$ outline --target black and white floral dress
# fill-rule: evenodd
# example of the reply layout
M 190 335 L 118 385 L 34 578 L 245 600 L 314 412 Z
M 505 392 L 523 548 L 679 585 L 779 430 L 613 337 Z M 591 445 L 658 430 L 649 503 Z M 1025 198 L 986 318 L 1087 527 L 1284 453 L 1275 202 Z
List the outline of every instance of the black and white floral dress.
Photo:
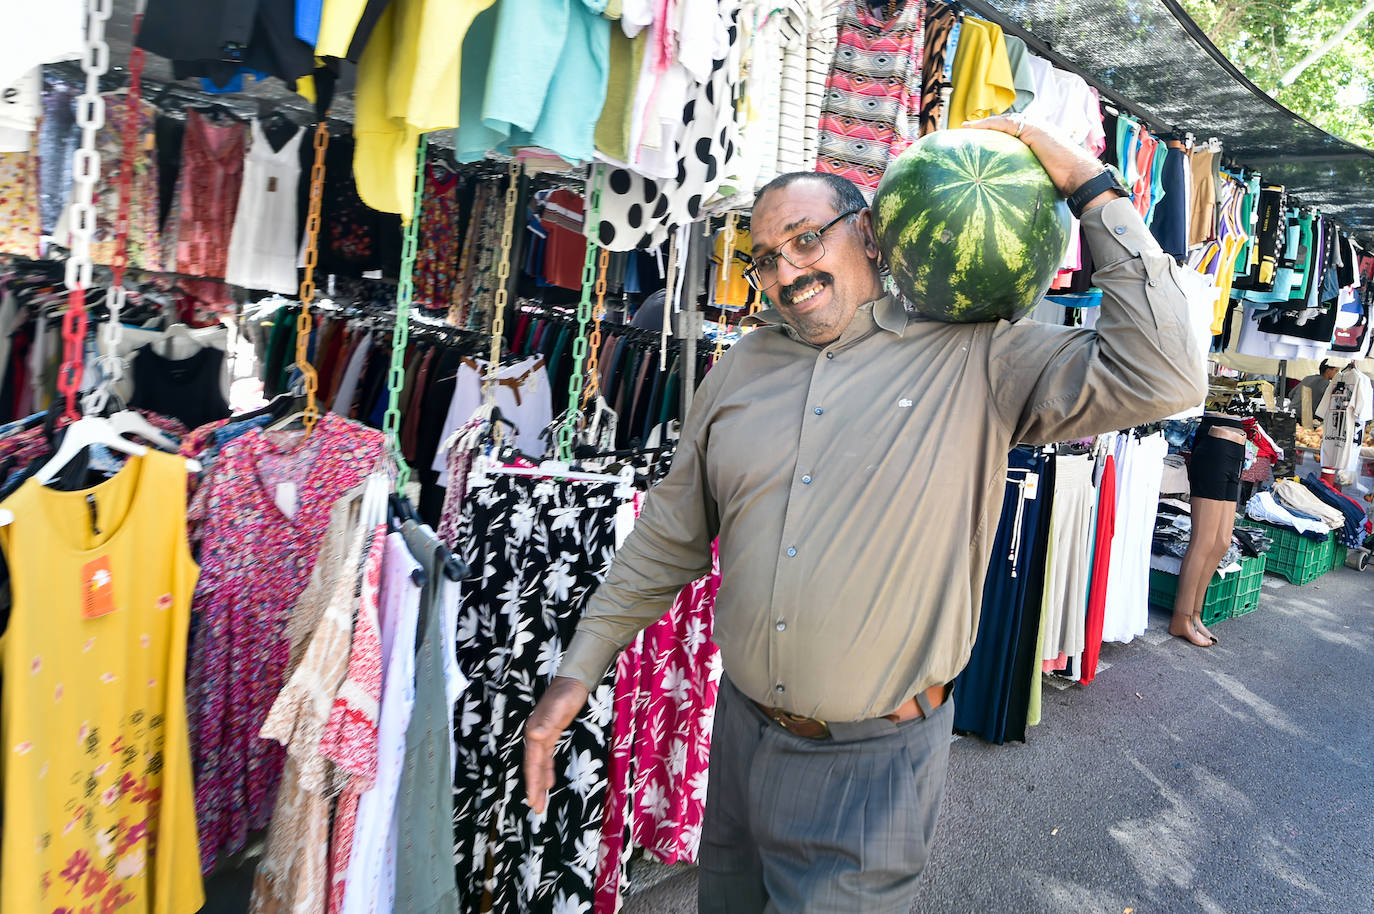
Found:
M 541 912 L 575 914 L 591 910 L 605 796 L 613 691 L 609 674 L 568 731 L 555 756 L 556 779 L 545 814 L 537 817 L 527 805 L 522 773 L 524 723 L 553 676 L 588 599 L 610 568 L 615 546 L 615 486 L 497 475 L 490 484 L 469 493 L 456 542 L 472 574 L 463 583 L 457 642 L 458 665 L 472 681 L 458 705 L 454 791 L 455 861 L 462 910 L 476 912 L 489 890 L 494 912 Z

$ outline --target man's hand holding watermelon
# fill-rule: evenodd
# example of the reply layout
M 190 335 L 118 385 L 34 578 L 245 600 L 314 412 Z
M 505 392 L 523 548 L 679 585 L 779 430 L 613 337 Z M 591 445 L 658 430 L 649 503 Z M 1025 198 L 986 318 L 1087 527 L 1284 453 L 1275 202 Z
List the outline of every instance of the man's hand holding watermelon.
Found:
M 1018 138 L 1030 148 L 1059 192 L 1066 197 L 1102 172 L 1103 164 L 1082 147 L 1070 144 L 1057 134 L 1018 115 L 998 115 L 963 124 L 967 128 L 997 130 Z M 1113 191 L 1104 191 L 1084 205 L 1084 212 L 1104 204 L 1117 196 Z

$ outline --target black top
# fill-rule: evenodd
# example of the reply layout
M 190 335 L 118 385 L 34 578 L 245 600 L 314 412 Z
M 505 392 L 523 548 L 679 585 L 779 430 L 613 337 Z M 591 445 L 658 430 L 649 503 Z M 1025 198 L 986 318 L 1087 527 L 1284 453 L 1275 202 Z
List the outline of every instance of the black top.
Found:
M 213 347 L 205 347 L 188 358 L 179 360 L 164 358 L 147 345 L 136 350 L 132 370 L 134 389 L 129 406 L 147 410 L 179 420 L 189 429 L 229 417 L 230 410 L 221 390 L 221 378 L 225 353 Z

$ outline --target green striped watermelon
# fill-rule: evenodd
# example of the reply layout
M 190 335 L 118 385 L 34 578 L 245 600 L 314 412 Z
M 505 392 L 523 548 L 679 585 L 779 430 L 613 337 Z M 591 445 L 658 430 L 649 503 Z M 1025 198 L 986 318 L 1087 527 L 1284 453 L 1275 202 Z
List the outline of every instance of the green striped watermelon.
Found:
M 896 285 L 920 313 L 947 322 L 1015 320 L 1027 315 L 1046 292 L 1065 256 L 1072 220 L 1066 204 L 1029 147 L 1013 136 L 995 130 L 953 129 L 929 134 L 911 145 L 885 172 L 872 203 L 878 243 L 887 260 Z

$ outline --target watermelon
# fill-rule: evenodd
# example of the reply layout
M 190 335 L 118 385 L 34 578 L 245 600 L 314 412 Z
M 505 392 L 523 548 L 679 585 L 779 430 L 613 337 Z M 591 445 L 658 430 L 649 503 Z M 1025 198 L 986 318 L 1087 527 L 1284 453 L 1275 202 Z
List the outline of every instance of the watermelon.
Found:
M 1047 291 L 1063 261 L 1071 231 L 1071 216 L 1066 204 L 1029 147 L 1009 134 L 987 129 L 953 129 L 932 133 L 916 141 L 886 170 L 872 202 L 877 239 L 898 289 L 920 313 L 938 320 L 961 323 L 1019 319 L 1029 313 Z

